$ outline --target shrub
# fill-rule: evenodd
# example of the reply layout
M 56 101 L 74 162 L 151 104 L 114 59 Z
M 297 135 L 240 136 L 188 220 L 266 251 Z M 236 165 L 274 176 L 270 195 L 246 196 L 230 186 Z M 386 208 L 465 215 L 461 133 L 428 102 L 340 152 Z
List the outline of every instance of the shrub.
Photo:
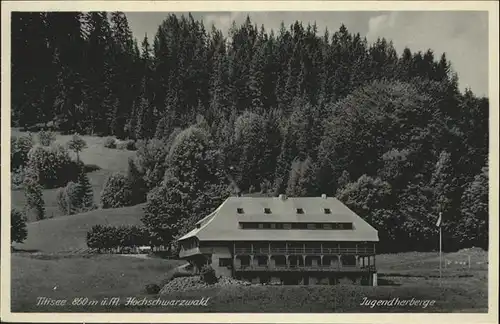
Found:
M 135 151 L 137 149 L 136 146 L 136 142 L 133 140 L 128 140 L 126 143 L 126 149 L 131 151 Z
M 25 175 L 25 171 L 23 167 L 11 172 L 11 190 L 22 189 L 22 187 Z
M 160 292 L 161 288 L 156 284 L 147 284 L 145 287 L 145 292 L 148 294 L 158 294 Z
M 29 158 L 28 165 L 36 174 L 38 178 L 39 184 L 46 188 L 51 188 L 60 187 L 66 185 L 69 181 L 76 180 L 77 172 L 76 165 L 71 159 L 67 150 L 62 145 L 50 146 L 52 147 L 36 146 L 29 151 L 28 158 Z
M 104 249 L 109 250 L 122 251 L 126 248 L 131 248 L 148 244 L 150 240 L 149 232 L 145 228 L 137 226 L 117 226 L 119 227 L 102 225 L 95 225 L 87 233 L 87 246 L 92 249 L 97 249 L 99 252 Z
M 49 146 L 54 142 L 56 138 L 56 134 L 55 133 L 50 131 L 47 131 L 41 130 L 38 135 L 39 141 L 40 144 L 44 146 Z
M 31 134 L 27 134 L 29 135 L 18 137 L 11 137 L 11 170 L 16 170 L 26 166 L 28 162 L 28 155 L 34 144 L 33 138 Z
M 21 243 L 27 238 L 26 217 L 21 211 L 15 209 L 11 209 L 11 243 L 14 242 Z
M 121 150 L 125 150 L 134 151 L 136 150 L 136 144 L 134 140 L 128 140 L 121 142 L 116 145 L 116 148 Z
M 216 278 L 215 270 L 209 265 L 204 265 L 201 270 L 200 273 L 200 280 L 208 284 L 215 284 L 218 280 L 217 276 Z
M 101 193 L 101 202 L 102 208 L 115 208 L 127 206 L 130 206 L 133 200 L 133 194 L 132 189 L 128 180 L 127 176 L 121 173 L 115 173 L 110 175 L 106 181 Z
M 109 137 L 105 139 L 104 143 L 104 147 L 112 149 L 115 149 L 116 147 L 116 140 L 114 138 L 110 137 Z
M 80 191 L 80 186 L 78 183 L 70 182 L 64 188 L 60 188 L 57 193 L 57 197 L 56 197 L 59 209 L 66 215 L 71 215 L 79 212 L 80 205 L 78 199 L 79 199 L 78 194 Z
M 85 166 L 84 164 L 84 169 L 85 173 L 88 173 L 100 170 L 101 168 L 100 166 L 93 164 L 86 164 Z

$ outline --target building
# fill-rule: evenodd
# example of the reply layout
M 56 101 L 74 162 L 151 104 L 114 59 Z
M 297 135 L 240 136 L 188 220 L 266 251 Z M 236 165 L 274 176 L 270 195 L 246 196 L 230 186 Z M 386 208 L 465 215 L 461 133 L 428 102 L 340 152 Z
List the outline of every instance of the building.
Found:
M 205 264 L 210 264 L 218 276 L 229 276 L 258 283 L 267 282 L 289 284 L 335 284 L 345 280 L 360 284 L 377 285 L 377 276 L 375 260 L 378 232 L 374 228 L 334 197 L 307 197 L 287 198 L 284 194 L 278 197 L 229 197 L 215 211 L 198 222 L 193 230 L 179 239 L 180 249 L 180 257 L 190 262 L 196 272 Z

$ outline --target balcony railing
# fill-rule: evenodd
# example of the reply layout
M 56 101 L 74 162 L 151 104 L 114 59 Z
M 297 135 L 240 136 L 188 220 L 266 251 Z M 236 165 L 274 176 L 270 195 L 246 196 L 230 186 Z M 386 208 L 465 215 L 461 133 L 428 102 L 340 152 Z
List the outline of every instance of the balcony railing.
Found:
M 376 269 L 374 265 L 361 267 L 354 265 L 344 265 L 340 266 L 336 265 L 335 266 L 329 265 L 277 265 L 273 266 L 265 265 L 243 265 L 235 267 L 235 271 L 298 271 L 317 271 L 334 272 L 338 271 L 342 272 L 363 271 L 375 271 Z
M 341 248 L 269 248 L 235 248 L 235 254 L 302 254 L 323 255 L 327 254 L 342 255 L 350 254 L 355 255 L 363 255 L 361 254 L 370 255 L 375 254 L 375 249 L 372 247 L 363 247 L 345 248 L 339 247 Z

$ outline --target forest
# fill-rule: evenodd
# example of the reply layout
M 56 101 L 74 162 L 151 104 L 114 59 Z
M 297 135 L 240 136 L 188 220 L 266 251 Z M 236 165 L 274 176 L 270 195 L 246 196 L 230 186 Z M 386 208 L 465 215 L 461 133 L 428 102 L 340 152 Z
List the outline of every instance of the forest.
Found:
M 459 79 L 445 53 L 437 54 L 431 50 L 414 52 L 408 48 L 398 54 L 391 41 L 381 38 L 371 43 L 342 24 L 337 31 L 319 31 L 316 25 L 297 22 L 274 31 L 255 25 L 249 17 L 241 24 L 234 23 L 227 36 L 214 26 L 206 26 L 188 14 L 182 17 L 167 13 L 155 35 L 145 35 L 141 41 L 135 40 L 124 12 L 25 12 L 12 14 L 11 64 L 12 68 L 11 116 L 12 126 L 30 130 L 40 124 L 60 133 L 113 137 L 136 142 L 137 156 L 131 163 L 132 177 L 114 175 L 108 180 L 107 196 L 122 201 L 106 201 L 102 209 L 145 202 L 144 225 L 159 242 L 169 243 L 193 228 L 194 223 L 212 211 L 229 195 L 239 193 L 275 196 L 282 193 L 292 196 L 335 196 L 379 231 L 380 252 L 431 251 L 438 246 L 437 217 L 442 212 L 445 249 L 453 250 L 474 246 L 488 249 L 488 171 L 489 99 L 459 88 Z M 130 178 L 130 193 L 115 195 L 113 190 L 127 190 L 126 181 Z

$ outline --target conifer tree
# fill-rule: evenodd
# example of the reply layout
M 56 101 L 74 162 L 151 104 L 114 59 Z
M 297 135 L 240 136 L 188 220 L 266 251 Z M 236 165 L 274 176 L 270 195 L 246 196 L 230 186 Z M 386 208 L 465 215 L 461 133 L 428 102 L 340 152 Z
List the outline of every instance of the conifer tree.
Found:
M 43 197 L 42 192 L 42 187 L 39 183 L 38 176 L 32 167 L 27 168 L 23 184 L 24 191 L 26 199 L 26 203 L 27 211 L 35 213 L 36 220 L 41 220 L 45 218 L 45 209 Z
M 92 210 L 95 206 L 93 195 L 93 190 L 88 177 L 85 171 L 84 167 L 81 162 L 79 166 L 78 181 L 78 185 L 79 185 L 77 194 L 80 207 L 82 211 Z
M 27 230 L 26 221 L 26 216 L 20 211 L 15 209 L 11 209 L 11 243 L 15 242 L 17 243 L 21 243 L 26 239 L 28 234 Z

